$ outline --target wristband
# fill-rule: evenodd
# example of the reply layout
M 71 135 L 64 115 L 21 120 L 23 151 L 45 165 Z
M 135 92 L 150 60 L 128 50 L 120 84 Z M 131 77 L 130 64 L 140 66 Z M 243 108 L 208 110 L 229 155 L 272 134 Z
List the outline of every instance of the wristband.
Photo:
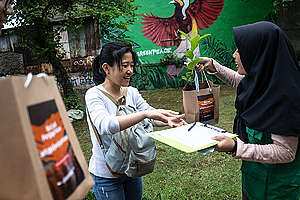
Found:
M 236 154 L 237 150 L 237 140 L 234 140 L 234 144 L 235 143 L 233 148 L 231 152 L 231 154 Z

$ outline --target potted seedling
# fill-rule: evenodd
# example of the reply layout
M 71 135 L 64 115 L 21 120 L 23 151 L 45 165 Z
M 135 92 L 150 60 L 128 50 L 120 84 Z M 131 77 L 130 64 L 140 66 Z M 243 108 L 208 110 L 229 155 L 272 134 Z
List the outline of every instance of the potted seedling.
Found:
M 186 51 L 185 55 L 188 59 L 187 68 L 187 72 L 182 78 L 187 81 L 186 85 L 183 89 L 183 111 L 185 114 L 186 122 L 190 123 L 198 121 L 205 123 L 212 124 L 218 123 L 219 114 L 218 105 L 219 92 L 220 86 L 214 84 L 208 81 L 206 77 L 205 72 L 201 72 L 201 76 L 205 78 L 205 81 L 199 81 L 197 72 L 195 69 L 196 64 L 202 60 L 196 49 L 199 48 L 199 41 L 204 38 L 211 34 L 208 34 L 201 36 L 198 34 L 192 38 L 187 34 L 181 31 L 179 32 L 189 41 L 191 46 L 189 50 Z
M 186 56 L 188 61 L 187 66 L 187 72 L 181 78 L 187 82 L 183 90 L 187 90 L 187 91 L 191 90 L 200 89 L 196 86 L 198 86 L 198 75 L 195 69 L 195 65 L 200 61 L 202 60 L 196 52 L 196 49 L 199 48 L 199 41 L 204 38 L 212 34 L 206 34 L 202 36 L 201 37 L 198 33 L 195 37 L 192 38 L 187 34 L 182 31 L 178 31 L 190 42 L 191 48 L 186 51 L 185 56 Z

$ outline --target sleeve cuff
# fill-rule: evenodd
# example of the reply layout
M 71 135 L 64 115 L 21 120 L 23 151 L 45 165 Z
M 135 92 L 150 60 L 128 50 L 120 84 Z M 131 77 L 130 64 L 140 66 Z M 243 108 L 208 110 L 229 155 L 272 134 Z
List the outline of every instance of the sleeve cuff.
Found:
M 113 117 L 109 122 L 109 125 L 108 126 L 111 133 L 112 134 L 114 134 L 120 131 L 119 121 L 118 121 L 117 117 Z
M 231 155 L 235 158 L 240 158 L 241 151 L 243 148 L 244 142 L 242 141 L 238 138 L 237 137 L 235 143 L 236 141 L 236 149 L 235 153 L 234 153 Z
M 218 74 L 218 71 L 217 71 L 213 73 L 207 71 L 206 70 L 207 74 L 211 75 L 215 75 Z

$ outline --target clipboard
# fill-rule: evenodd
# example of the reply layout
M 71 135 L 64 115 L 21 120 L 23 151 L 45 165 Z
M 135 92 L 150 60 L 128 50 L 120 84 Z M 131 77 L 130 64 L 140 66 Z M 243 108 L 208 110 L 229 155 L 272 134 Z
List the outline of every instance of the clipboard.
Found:
M 198 122 L 194 124 L 190 124 L 175 128 L 172 128 L 164 130 L 151 132 L 145 134 L 159 141 L 172 147 L 187 153 L 191 153 L 193 152 L 203 150 L 215 146 L 219 141 L 211 139 L 212 137 L 220 135 L 224 135 L 233 138 L 237 137 L 238 135 L 230 133 L 225 130 L 216 127 L 211 125 L 205 124 Z

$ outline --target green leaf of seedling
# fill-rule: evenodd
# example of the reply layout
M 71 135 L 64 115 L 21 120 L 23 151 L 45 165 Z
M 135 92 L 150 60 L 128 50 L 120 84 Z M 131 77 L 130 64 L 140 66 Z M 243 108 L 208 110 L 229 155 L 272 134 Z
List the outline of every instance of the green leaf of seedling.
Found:
M 191 76 L 192 72 L 193 71 L 188 71 L 186 74 L 187 76 Z
M 191 40 L 191 50 L 193 50 L 194 51 L 197 47 L 199 43 L 200 40 L 212 34 L 206 34 L 202 36 L 200 36 L 199 34 L 192 39 Z
M 202 60 L 204 59 L 202 58 L 197 58 L 194 60 L 196 63 L 196 64 Z
M 195 65 L 193 61 L 189 63 L 188 64 L 188 70 L 192 70 L 194 66 Z
M 192 39 L 191 40 L 191 50 L 194 51 L 197 47 L 201 38 L 202 37 L 198 34 L 197 36 Z
M 202 60 L 202 58 L 198 58 L 196 59 L 191 61 L 188 65 L 188 69 L 191 70 L 192 70 L 197 63 Z
M 188 34 L 184 33 L 184 32 L 179 30 L 179 34 L 180 33 L 184 36 L 186 36 L 184 37 L 190 41 L 191 40 Z
M 191 59 L 191 61 L 194 57 L 193 50 L 188 50 L 185 54 L 187 58 Z
M 186 73 L 186 76 L 185 76 L 188 82 L 192 82 L 193 80 L 193 75 L 192 71 L 190 71 Z

